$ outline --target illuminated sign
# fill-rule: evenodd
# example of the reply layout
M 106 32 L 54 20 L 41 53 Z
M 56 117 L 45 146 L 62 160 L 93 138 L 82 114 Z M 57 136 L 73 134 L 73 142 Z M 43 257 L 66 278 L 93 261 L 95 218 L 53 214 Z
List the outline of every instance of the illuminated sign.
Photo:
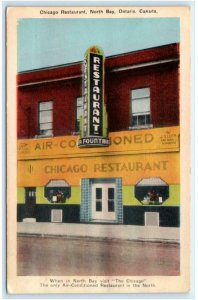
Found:
M 97 136 L 102 136 L 102 117 L 103 105 L 102 101 L 103 95 L 103 56 L 90 53 L 90 91 L 92 91 L 90 94 L 90 135 Z
M 81 147 L 109 146 L 109 140 L 107 137 L 107 119 L 104 100 L 104 58 L 103 51 L 99 47 L 93 46 L 86 51 L 84 62 L 84 68 L 83 91 L 83 116 L 82 121 L 80 125 L 81 129 L 81 137 L 78 142 L 78 146 Z

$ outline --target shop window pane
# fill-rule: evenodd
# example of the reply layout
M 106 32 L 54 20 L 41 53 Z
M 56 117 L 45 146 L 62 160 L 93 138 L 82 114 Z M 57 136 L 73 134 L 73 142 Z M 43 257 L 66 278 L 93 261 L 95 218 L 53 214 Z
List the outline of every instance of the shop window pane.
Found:
M 115 189 L 113 188 L 108 188 L 108 199 L 111 200 L 109 199 L 114 200 L 114 193 Z
M 159 177 L 145 177 L 147 178 L 143 178 L 140 180 L 138 182 L 135 186 L 135 197 L 144 205 L 161 205 L 165 200 L 169 198 L 169 185 Z
M 108 203 L 108 212 L 114 212 L 115 210 L 114 204 L 114 200 L 109 200 Z
M 98 199 L 102 199 L 102 188 L 96 188 L 96 197 L 97 201 Z
M 97 213 L 98 211 L 102 211 L 102 201 L 96 201 L 96 209 Z

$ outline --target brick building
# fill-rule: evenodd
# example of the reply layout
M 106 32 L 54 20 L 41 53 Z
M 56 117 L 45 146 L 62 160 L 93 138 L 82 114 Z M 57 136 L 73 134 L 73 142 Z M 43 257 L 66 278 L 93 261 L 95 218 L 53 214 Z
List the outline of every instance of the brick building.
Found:
M 179 44 L 172 44 L 163 46 L 107 57 L 104 66 L 104 98 L 107 114 L 110 145 L 106 147 L 78 148 L 77 143 L 79 138 L 80 122 L 83 111 L 82 83 L 83 79 L 82 62 L 23 72 L 17 75 L 18 139 L 18 221 L 28 218 L 33 218 L 39 222 L 107 223 L 175 227 L 179 226 L 180 185 L 179 164 Z

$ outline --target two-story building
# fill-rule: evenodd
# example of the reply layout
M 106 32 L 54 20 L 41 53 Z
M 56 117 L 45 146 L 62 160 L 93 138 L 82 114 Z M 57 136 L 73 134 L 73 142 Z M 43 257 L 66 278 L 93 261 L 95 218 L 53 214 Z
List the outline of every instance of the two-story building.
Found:
M 106 57 L 104 64 L 104 102 L 106 107 L 108 136 L 110 142 L 109 146 L 102 147 L 80 148 L 78 144 L 81 119 L 83 115 L 83 77 L 82 62 L 22 72 L 17 75 L 18 139 L 18 201 L 17 218 L 19 222 L 27 218 L 33 218 L 38 222 L 92 223 L 123 224 L 150 226 L 180 227 L 180 155 L 179 132 L 179 44 L 170 44 L 158 47 Z

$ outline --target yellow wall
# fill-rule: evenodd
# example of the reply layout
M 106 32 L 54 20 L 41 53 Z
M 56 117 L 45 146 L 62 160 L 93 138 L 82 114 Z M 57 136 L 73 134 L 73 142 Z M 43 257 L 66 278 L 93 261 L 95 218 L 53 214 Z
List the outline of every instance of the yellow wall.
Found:
M 93 148 L 85 148 L 79 149 L 76 144 L 79 137 L 75 136 L 71 136 L 37 139 L 19 140 L 17 145 L 18 149 L 18 165 L 17 169 L 18 175 L 18 203 L 25 203 L 24 187 L 37 187 L 36 191 L 37 201 L 38 204 L 49 204 L 48 200 L 44 199 L 43 188 L 51 179 L 55 180 L 62 179 L 66 181 L 71 187 L 71 198 L 67 200 L 67 204 L 80 204 L 80 182 L 82 178 L 122 178 L 123 192 L 123 205 L 142 205 L 134 198 L 134 185 L 143 178 L 154 177 L 159 177 L 170 185 L 170 198 L 162 205 L 179 205 L 180 164 L 179 141 L 179 126 L 160 128 L 109 133 L 109 137 L 112 143 L 109 147 Z
M 79 157 L 84 156 L 88 157 L 93 156 L 115 155 L 127 153 L 126 154 L 150 153 L 179 151 L 179 126 L 174 126 L 172 127 L 168 127 L 149 129 L 135 130 L 109 133 L 109 138 L 111 143 L 109 147 L 87 148 L 81 148 L 77 147 L 77 142 L 80 136 L 69 136 L 48 138 L 36 139 L 30 139 L 18 140 L 17 146 L 18 160 L 32 159 L 70 157 Z
M 64 159 L 50 159 L 19 161 L 18 164 L 18 186 L 44 186 L 52 179 L 56 180 L 59 179 L 64 179 L 71 186 L 80 186 L 80 179 L 85 178 L 106 178 L 121 177 L 123 185 L 136 184 L 141 178 L 152 177 L 159 177 L 169 184 L 179 184 L 180 180 L 179 171 L 179 153 L 174 153 L 170 153 L 148 154 L 111 156 L 95 157 Z

